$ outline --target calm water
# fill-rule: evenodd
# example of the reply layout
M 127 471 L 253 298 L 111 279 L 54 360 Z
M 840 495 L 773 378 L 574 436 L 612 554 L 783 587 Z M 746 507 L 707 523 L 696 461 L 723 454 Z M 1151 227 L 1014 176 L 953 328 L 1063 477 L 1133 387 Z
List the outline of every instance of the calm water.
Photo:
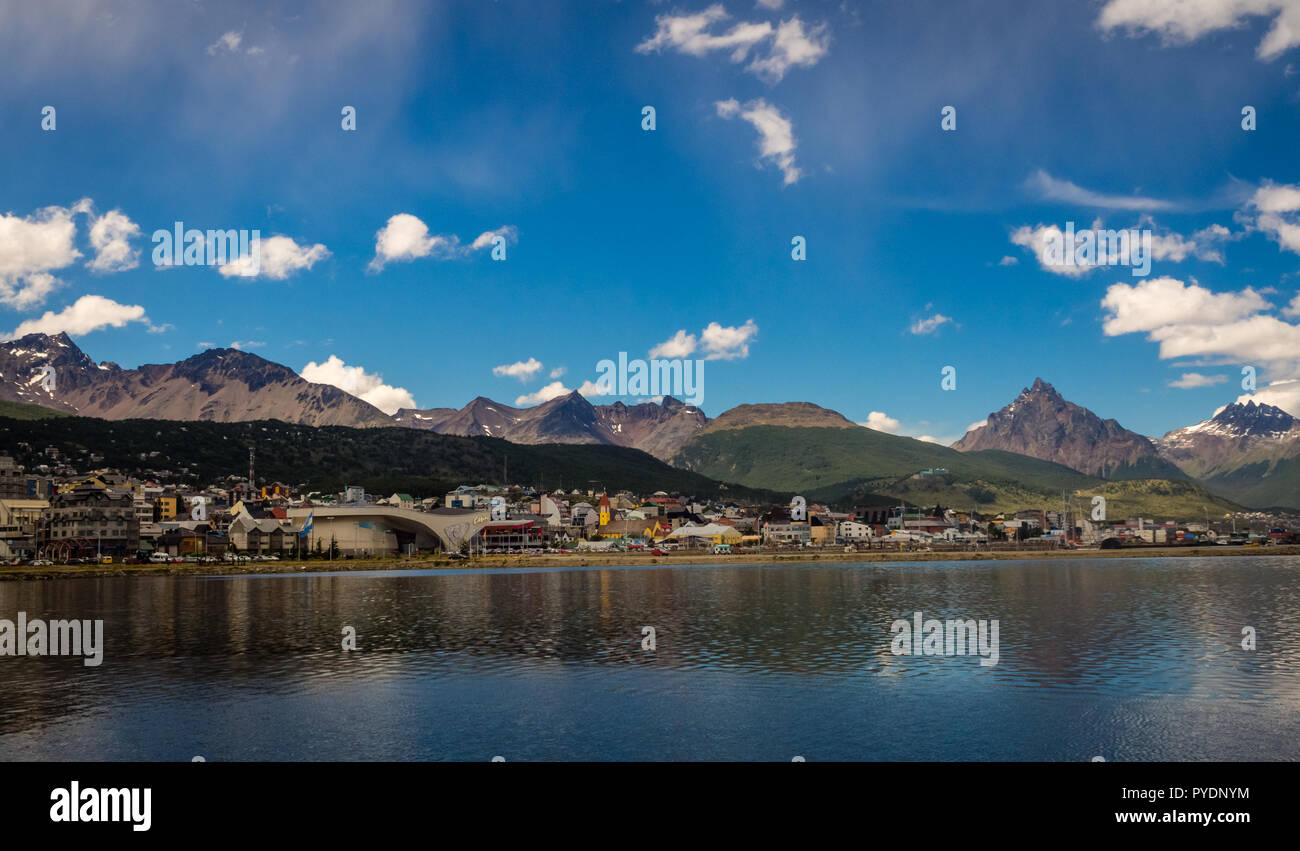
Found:
M 1295 760 L 1300 758 L 1300 558 L 1265 557 L 925 564 L 801 564 L 502 571 L 435 571 L 209 578 L 115 578 L 0 584 L 0 618 L 103 618 L 106 655 L 100 668 L 84 667 L 79 658 L 0 657 L 0 759 L 129 760 L 490 760 L 791 760 L 1090 760 Z M 889 624 L 918 610 L 934 617 L 995 618 L 1000 622 L 1000 664 L 982 668 L 975 657 L 894 656 Z M 358 651 L 339 648 L 344 625 L 356 627 Z M 1257 650 L 1241 649 L 1241 628 L 1257 629 Z M 657 648 L 641 650 L 643 625 L 655 626 Z

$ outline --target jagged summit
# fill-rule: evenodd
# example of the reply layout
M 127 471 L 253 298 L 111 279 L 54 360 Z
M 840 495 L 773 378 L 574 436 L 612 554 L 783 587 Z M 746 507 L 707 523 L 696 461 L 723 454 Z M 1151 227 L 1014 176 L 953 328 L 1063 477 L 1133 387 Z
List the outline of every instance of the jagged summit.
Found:
M 1226 474 L 1243 465 L 1256 465 L 1257 478 L 1278 459 L 1293 456 L 1300 450 L 1300 420 L 1278 407 L 1249 401 L 1228 404 L 1209 419 L 1168 433 L 1156 442 L 1162 455 L 1193 476 L 1219 475 Z
M 1154 443 L 1144 436 L 1128 430 L 1112 419 L 1102 419 L 1090 410 L 1068 401 L 1050 383 L 1039 377 L 1004 408 L 990 414 L 984 427 L 971 430 L 952 446 L 959 451 L 999 450 L 1013 452 L 1061 464 L 1086 473 L 1106 478 L 1181 478 L 1185 475 L 1174 465 L 1162 459 Z
M 1296 425 L 1297 420 L 1287 412 L 1278 407 L 1266 404 L 1257 404 L 1251 400 L 1245 403 L 1234 403 L 1225 407 L 1207 422 L 1240 435 L 1279 435 L 1289 431 Z

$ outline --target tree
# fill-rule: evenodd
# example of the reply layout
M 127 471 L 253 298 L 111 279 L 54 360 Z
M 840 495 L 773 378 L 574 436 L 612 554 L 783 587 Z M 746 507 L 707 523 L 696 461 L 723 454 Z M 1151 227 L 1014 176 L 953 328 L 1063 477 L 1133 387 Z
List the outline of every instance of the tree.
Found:
M 335 559 L 339 558 L 339 552 L 340 552 L 336 536 L 332 535 L 330 545 L 330 558 Z

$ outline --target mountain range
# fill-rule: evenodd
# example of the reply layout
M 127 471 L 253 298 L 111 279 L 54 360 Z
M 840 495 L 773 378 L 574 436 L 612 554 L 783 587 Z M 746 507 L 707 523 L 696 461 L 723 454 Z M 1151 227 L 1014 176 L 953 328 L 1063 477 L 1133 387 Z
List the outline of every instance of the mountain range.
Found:
M 0 344 L 0 399 L 41 405 L 65 412 L 114 420 L 133 418 L 230 422 L 273 418 L 311 426 L 336 425 L 367 426 L 392 425 L 391 419 L 377 408 L 336 387 L 306 381 L 292 369 L 237 349 L 210 349 L 174 364 L 151 364 L 128 370 L 110 362 L 95 363 L 64 333 L 54 335 L 32 334 Z M 43 380 L 48 366 L 54 369 L 52 388 Z
M 498 437 L 519 444 L 584 443 L 631 447 L 666 460 L 709 421 L 702 411 L 668 396 L 659 403 L 593 405 L 577 391 L 534 407 L 519 409 L 480 396 L 461 409 L 402 409 L 392 416 L 335 386 L 309 382 L 289 368 L 240 349 L 213 348 L 173 364 L 151 364 L 128 370 L 109 362 L 96 364 L 66 335 L 32 334 L 0 344 L 0 400 L 35 404 L 72 414 L 115 420 L 150 419 L 238 422 L 272 419 L 309 426 L 342 425 L 358 427 L 404 426 L 448 435 Z M 47 366 L 55 370 L 52 390 L 43 379 Z
M 1252 403 L 1228 405 L 1209 419 L 1153 440 L 1069 401 L 1041 377 L 949 448 L 864 428 L 839 413 L 808 402 L 739 405 L 710 420 L 701 410 L 668 396 L 654 403 L 594 405 L 576 391 L 530 408 L 517 408 L 480 396 L 461 408 L 401 409 L 391 416 L 339 388 L 307 381 L 291 369 L 240 349 L 210 349 L 174 364 L 150 364 L 131 369 L 89 359 L 67 335 L 32 334 L 0 344 L 0 401 L 36 404 L 62 413 L 111 420 L 161 420 L 235 422 L 274 420 L 301 426 L 395 427 L 447 436 L 497 438 L 520 445 L 567 444 L 608 446 L 639 450 L 682 469 L 753 488 L 810 493 L 829 500 L 872 495 L 1004 507 L 1028 502 L 1049 504 L 1064 492 L 1140 493 L 1145 505 L 1156 497 L 1196 501 L 1211 495 L 1253 506 L 1300 506 L 1300 422 L 1278 408 Z
M 594 405 L 578 392 L 573 392 L 530 408 L 516 408 L 479 396 L 461 409 L 400 409 L 391 420 L 396 424 L 448 435 L 498 437 L 519 444 L 567 443 L 616 445 L 639 449 L 662 460 L 669 458 L 709 421 L 703 412 L 672 397 L 664 397 L 660 403 Z

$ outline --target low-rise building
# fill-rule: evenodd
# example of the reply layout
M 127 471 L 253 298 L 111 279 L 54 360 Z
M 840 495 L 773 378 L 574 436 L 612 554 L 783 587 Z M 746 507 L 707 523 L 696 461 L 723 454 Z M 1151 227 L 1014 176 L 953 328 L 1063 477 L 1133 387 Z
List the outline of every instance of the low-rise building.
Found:
M 247 512 L 241 512 L 231 520 L 227 533 L 230 547 L 243 554 L 276 554 L 287 553 L 300 546 L 298 531 L 293 521 L 271 517 L 255 518 Z
M 0 558 L 28 558 L 36 554 L 38 546 L 38 535 L 45 513 L 49 507 L 49 502 L 42 499 L 16 499 L 6 498 L 0 500 Z
M 851 521 L 840 521 L 837 526 L 836 535 L 837 542 L 847 544 L 869 542 L 875 537 L 873 527 L 865 523 L 849 520 Z
M 139 525 L 131 492 L 114 490 L 93 482 L 87 482 L 55 494 L 50 504 L 49 518 L 42 545 L 54 548 L 60 556 L 79 557 L 94 555 L 126 556 L 135 554 L 139 548 Z

